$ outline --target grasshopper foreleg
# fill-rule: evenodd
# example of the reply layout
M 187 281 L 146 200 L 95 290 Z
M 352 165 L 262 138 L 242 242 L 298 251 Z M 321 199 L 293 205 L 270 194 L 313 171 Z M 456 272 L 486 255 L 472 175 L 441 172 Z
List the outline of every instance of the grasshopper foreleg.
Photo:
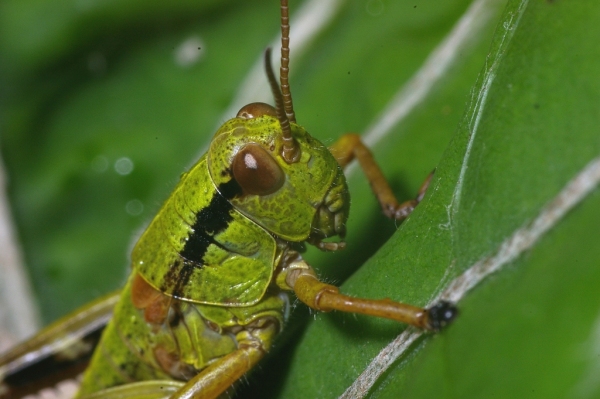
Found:
M 389 299 L 376 300 L 351 297 L 340 293 L 337 287 L 319 281 L 313 270 L 304 260 L 298 259 L 286 274 L 286 282 L 294 291 L 298 299 L 314 309 L 321 311 L 337 310 L 346 312 L 357 313 L 391 319 L 431 331 L 438 331 L 452 321 L 457 314 L 457 310 L 452 304 L 442 301 L 427 309 L 393 301 Z
M 356 134 L 350 133 L 340 137 L 329 149 L 338 162 L 341 167 L 345 168 L 352 160 L 357 159 L 367 178 L 380 204 L 385 215 L 390 218 L 397 220 L 404 220 L 414 209 L 423 197 L 428 187 L 430 181 L 433 174 L 428 176 L 420 188 L 417 195 L 414 199 L 399 203 L 382 172 L 369 149 L 361 140 L 360 136 Z

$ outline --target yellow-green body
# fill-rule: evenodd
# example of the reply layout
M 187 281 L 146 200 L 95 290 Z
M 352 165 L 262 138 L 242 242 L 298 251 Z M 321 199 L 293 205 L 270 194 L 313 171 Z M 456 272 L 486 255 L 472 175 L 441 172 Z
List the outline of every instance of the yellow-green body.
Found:
M 240 213 L 222 203 L 209 218 L 214 219 L 206 223 L 227 227 L 212 234 L 209 230 L 206 234 L 216 242 L 210 243 L 201 260 L 207 267 L 191 269 L 188 279 L 188 283 L 177 289 L 177 281 L 169 275 L 181 273 L 185 260 L 180 255 L 194 230 L 196 215 L 202 210 L 209 209 L 211 204 L 227 201 L 219 194 L 208 173 L 207 157 L 205 154 L 190 171 L 182 175 L 181 181 L 168 200 L 139 240 L 132 253 L 133 268 L 142 274 L 149 283 L 167 294 L 201 303 L 236 306 L 250 305 L 257 302 L 262 296 L 273 273 L 273 264 L 277 255 L 275 239 L 265 230 Z M 218 202 L 213 198 L 223 198 Z M 175 272 L 170 271 L 175 264 Z
M 281 128 L 277 118 L 265 115 L 253 119 L 235 118 L 225 123 L 216 134 L 207 153 L 186 173 L 137 243 L 132 253 L 132 274 L 122 293 L 120 301 L 85 374 L 79 395 L 83 396 L 110 387 L 135 381 L 172 379 L 187 380 L 212 362 L 237 349 L 239 341 L 252 331 L 268 350 L 273 339 L 283 326 L 288 305 L 285 291 L 290 289 L 285 282 L 286 263 L 293 254 L 292 243 L 313 242 L 342 233 L 349 208 L 348 193 L 343 173 L 328 149 L 298 126 L 292 123 L 292 133 L 301 148 L 301 160 L 290 164 L 277 155 L 281 152 Z M 266 195 L 246 194 L 231 174 L 231 165 L 237 153 L 248 144 L 258 145 L 273 156 L 286 177 L 277 192 Z M 148 322 L 143 311 L 132 304 L 132 284 L 136 274 L 156 290 L 170 298 L 168 315 L 162 324 Z M 158 352 L 169 354 L 173 366 L 166 368 Z M 343 220 L 333 220 L 340 213 Z
M 127 299 L 131 294 L 131 280 L 123 289 L 122 299 L 115 309 L 115 316 L 105 329 L 101 344 L 97 347 L 80 389 L 79 395 L 96 392 L 102 389 L 136 381 L 165 380 L 175 378 L 160 368 L 154 356 L 153 349 L 159 347 L 180 353 L 182 363 L 190 365 L 188 369 L 180 370 L 179 379 L 190 378 L 209 363 L 237 349 L 234 331 L 240 327 L 246 326 L 258 318 L 269 316 L 275 318 L 283 325 L 283 311 L 287 305 L 287 299 L 282 296 L 272 295 L 266 296 L 256 305 L 248 307 L 235 307 L 231 308 L 180 302 L 180 309 L 186 320 L 175 326 L 167 326 L 159 331 L 153 331 L 152 326 L 144 320 L 143 314 Z

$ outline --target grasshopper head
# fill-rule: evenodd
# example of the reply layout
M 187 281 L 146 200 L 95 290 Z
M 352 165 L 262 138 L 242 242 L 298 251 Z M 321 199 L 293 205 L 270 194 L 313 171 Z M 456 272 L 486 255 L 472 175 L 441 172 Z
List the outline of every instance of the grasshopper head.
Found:
M 293 162 L 286 161 L 284 153 L 285 142 L 279 120 L 274 115 L 275 109 L 267 104 L 255 103 L 242 108 L 236 117 L 225 123 L 215 135 L 208 153 L 208 168 L 216 187 L 231 187 L 232 179 L 239 187 L 235 196 L 224 194 L 236 209 L 274 235 L 288 241 L 301 242 L 305 240 L 318 245 L 323 238 L 338 235 L 343 237 L 349 209 L 349 195 L 344 175 L 335 158 L 323 144 L 311 136 L 300 126 L 292 122 L 290 128 L 297 150 L 297 159 Z
M 276 108 L 260 102 L 247 105 L 238 112 L 237 117 L 225 123 L 215 136 L 208 154 L 208 166 L 215 187 L 235 187 L 234 192 L 223 193 L 236 209 L 274 235 L 288 241 L 299 242 L 307 241 L 325 250 L 336 250 L 344 245 L 333 243 L 323 243 L 322 239 L 338 235 L 343 237 L 349 209 L 349 195 L 344 175 L 337 161 L 323 144 L 309 135 L 296 121 L 288 79 L 289 65 L 289 21 L 287 1 L 281 1 L 281 20 L 282 38 L 280 80 L 278 85 L 271 63 L 271 50 L 267 48 L 264 59 L 267 77 L 275 99 Z

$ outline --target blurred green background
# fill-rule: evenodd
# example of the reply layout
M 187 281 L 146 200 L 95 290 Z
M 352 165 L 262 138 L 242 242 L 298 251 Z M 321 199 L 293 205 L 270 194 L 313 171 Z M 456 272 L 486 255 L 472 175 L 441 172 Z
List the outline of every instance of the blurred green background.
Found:
M 276 1 L 55 1 L 51 2 L 6 0 L 0 4 L 0 147 L 9 178 L 8 191 L 31 280 L 46 323 L 101 294 L 117 289 L 128 273 L 128 250 L 184 171 L 201 153 L 225 115 L 245 76 L 279 31 L 279 9 Z M 493 254 L 503 240 L 534 217 L 588 161 L 599 154 L 600 6 L 591 0 L 578 2 L 530 0 L 510 1 L 503 12 L 504 1 L 475 1 L 489 13 L 484 29 L 475 31 L 429 94 L 372 149 L 400 199 L 412 197 L 427 174 L 437 166 L 433 187 L 413 216 L 399 228 L 381 214 L 362 174 L 353 172 L 349 182 L 353 199 L 347 250 L 337 254 L 306 254 L 327 281 L 338 283 L 353 275 L 342 287 L 345 292 L 372 297 L 386 297 L 423 305 L 452 278 L 484 256 Z M 370 393 L 370 397 L 600 397 L 597 334 L 599 272 L 597 247 L 598 193 L 594 194 L 531 251 L 467 296 L 456 324 L 440 336 L 424 338 L 389 370 Z M 293 63 L 291 82 L 298 122 L 327 145 L 345 132 L 364 132 L 377 118 L 394 94 L 414 75 L 472 5 L 469 1 L 346 0 L 340 3 L 334 17 Z M 338 397 L 372 358 L 404 328 L 395 323 L 342 314 L 320 314 L 311 319 L 305 307 L 299 307 L 274 355 L 241 388 L 239 397 Z M 292 17 L 306 2 L 291 1 Z M 191 51 L 188 62 L 178 58 L 183 48 Z M 484 71 L 494 76 L 486 87 Z

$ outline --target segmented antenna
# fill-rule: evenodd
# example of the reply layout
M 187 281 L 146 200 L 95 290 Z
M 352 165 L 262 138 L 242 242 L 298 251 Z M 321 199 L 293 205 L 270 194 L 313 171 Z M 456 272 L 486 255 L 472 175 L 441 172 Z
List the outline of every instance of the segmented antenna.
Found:
M 290 51 L 289 44 L 290 41 L 289 36 L 290 27 L 289 23 L 288 2 L 287 0 L 281 0 L 281 26 L 282 36 L 280 77 L 281 89 L 283 96 L 283 105 L 288 119 L 292 122 L 296 122 L 291 93 L 288 79 L 289 73 L 289 55 Z
M 281 125 L 283 143 L 282 150 L 282 156 L 287 163 L 293 163 L 298 161 L 300 157 L 300 148 L 298 144 L 292 136 L 290 122 L 296 122 L 292 104 L 291 94 L 288 81 L 289 66 L 289 24 L 287 0 L 281 0 L 282 42 L 280 79 L 281 88 L 276 79 L 271 63 L 271 50 L 269 47 L 265 53 L 265 67 L 268 79 L 275 101 L 277 117 Z
M 277 117 L 279 121 L 282 132 L 283 145 L 282 148 L 282 155 L 285 161 L 289 163 L 295 163 L 299 158 L 299 147 L 293 138 L 291 131 L 290 122 L 285 112 L 283 105 L 283 97 L 278 83 L 275 76 L 271 62 L 271 48 L 267 48 L 265 52 L 265 67 L 268 79 L 275 101 L 275 108 Z

